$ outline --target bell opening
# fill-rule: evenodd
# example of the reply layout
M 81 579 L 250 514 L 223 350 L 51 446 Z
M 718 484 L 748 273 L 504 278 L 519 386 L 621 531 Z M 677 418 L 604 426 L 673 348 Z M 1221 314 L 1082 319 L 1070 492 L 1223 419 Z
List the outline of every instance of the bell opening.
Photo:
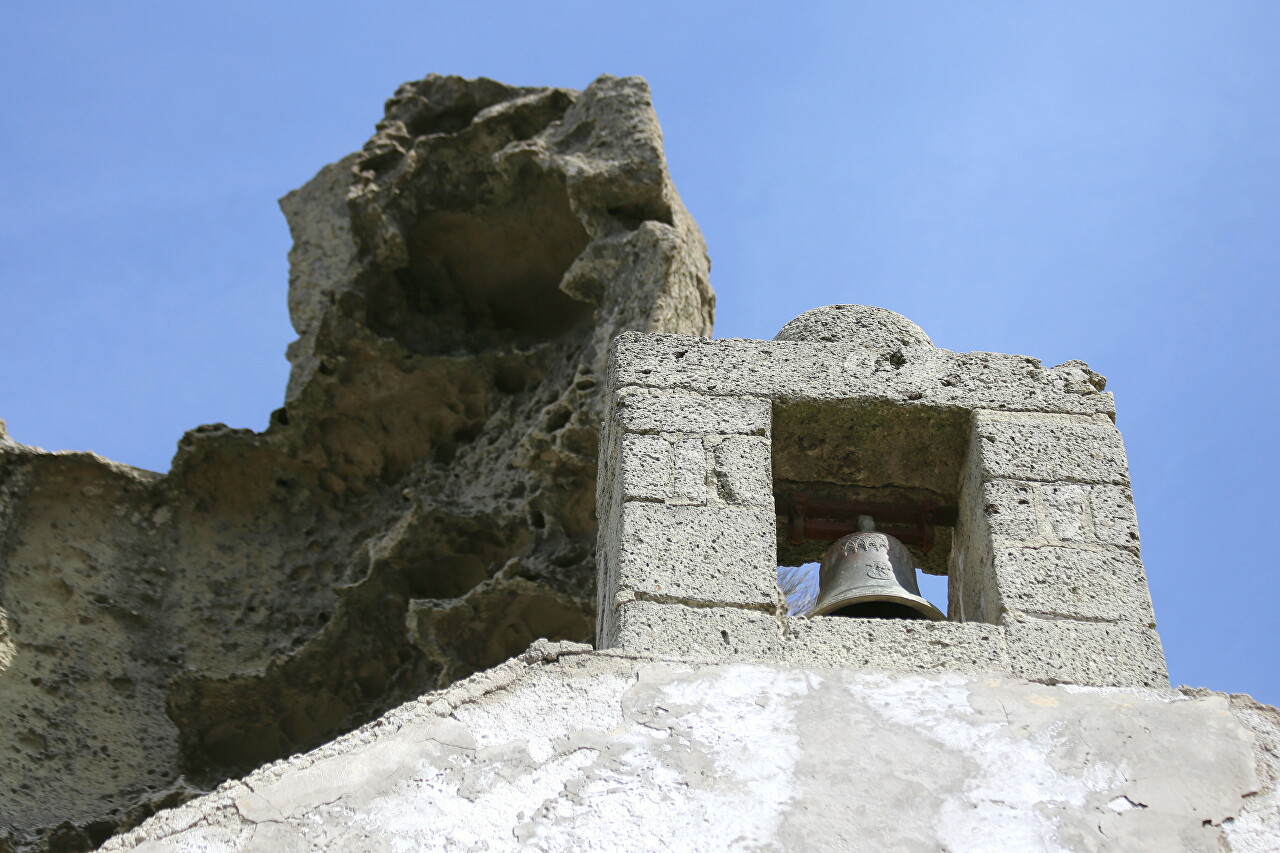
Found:
M 929 619 L 925 615 L 916 609 L 904 604 L 885 601 L 867 601 L 849 605 L 836 610 L 826 615 L 856 618 L 889 619 Z
M 852 533 L 867 531 L 862 518 L 870 519 L 871 531 L 893 537 L 908 550 L 918 583 L 909 583 L 903 570 L 899 592 L 931 602 L 916 613 L 909 608 L 871 613 L 854 611 L 844 614 L 866 618 L 946 619 L 951 596 L 947 580 L 953 564 L 953 537 L 960 522 L 958 485 L 963 481 L 971 426 L 968 415 L 959 409 L 943 410 L 860 400 L 775 402 L 771 450 L 777 543 L 778 584 L 791 617 L 816 615 L 821 560 L 831 544 Z M 893 593 L 877 565 L 865 584 L 839 585 L 853 597 L 872 597 L 866 593 Z M 823 603 L 844 609 L 830 594 Z M 965 621 L 962 609 L 958 607 L 955 621 Z

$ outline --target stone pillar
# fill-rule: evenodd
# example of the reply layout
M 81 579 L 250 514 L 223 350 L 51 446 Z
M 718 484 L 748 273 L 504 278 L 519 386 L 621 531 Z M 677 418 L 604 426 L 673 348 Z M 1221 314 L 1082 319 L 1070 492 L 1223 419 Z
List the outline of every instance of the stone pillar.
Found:
M 1006 627 L 1013 674 L 1026 678 L 1094 683 L 1163 683 L 1167 678 L 1143 566 L 1124 450 L 1120 435 L 1109 416 L 975 410 L 965 482 L 961 492 L 959 535 L 952 555 L 951 584 L 952 619 L 1000 624 Z
M 769 401 L 747 397 L 718 396 L 629 388 L 614 396 L 605 426 L 598 497 L 600 511 L 598 635 L 602 646 L 631 645 L 626 629 L 628 613 L 675 605 L 699 608 L 730 607 L 775 614 L 777 607 L 775 527 L 769 445 L 770 411 Z

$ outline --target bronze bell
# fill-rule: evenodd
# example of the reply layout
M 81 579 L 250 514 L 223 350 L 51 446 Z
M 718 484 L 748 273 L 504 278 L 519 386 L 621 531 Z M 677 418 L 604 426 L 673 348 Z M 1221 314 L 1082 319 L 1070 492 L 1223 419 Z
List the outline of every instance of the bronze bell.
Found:
M 889 535 L 868 530 L 871 525 L 865 522 L 863 531 L 847 535 L 833 543 L 825 554 L 821 563 L 818 595 L 810 615 L 838 615 L 861 618 L 899 618 L 945 620 L 944 614 L 920 595 L 913 561 L 909 551 L 899 540 Z

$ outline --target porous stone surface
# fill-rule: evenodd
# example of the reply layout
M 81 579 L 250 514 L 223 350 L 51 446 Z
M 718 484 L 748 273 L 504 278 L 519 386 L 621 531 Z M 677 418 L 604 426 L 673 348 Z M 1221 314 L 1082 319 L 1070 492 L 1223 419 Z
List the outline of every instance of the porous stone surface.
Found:
M 1014 618 L 1025 616 L 1075 619 L 1080 621 L 1133 622 L 1153 628 L 1155 621 L 1142 563 L 1134 554 L 1116 549 L 1099 551 L 1062 547 L 996 549 L 994 556 L 994 569 L 1002 605 L 1007 616 Z
M 926 407 L 1114 416 L 1114 399 L 1104 389 L 1106 380 L 1076 360 L 1049 369 L 1032 357 L 983 352 L 957 353 L 928 346 L 907 346 L 886 355 L 850 343 L 818 343 L 806 341 L 706 340 L 686 335 L 623 334 L 615 345 L 612 377 L 617 388 L 631 387 L 689 392 L 705 395 L 764 398 L 778 403 L 851 399 Z
M 1009 652 L 1010 672 L 1019 678 L 1053 684 L 1166 686 L 1168 681 L 1161 643 L 1157 632 L 1145 626 L 1128 623 L 1087 622 L 1065 619 L 1029 619 L 1024 621 L 1013 621 L 1004 626 Z
M 539 644 L 518 659 L 406 705 L 318 750 L 275 764 L 154 819 L 103 847 L 108 851 L 242 851 L 527 850 L 638 851 L 670 848 L 705 850 L 973 851 L 1270 851 L 1280 846 L 1276 756 L 1280 753 L 1280 712 L 1246 698 L 1197 690 L 1111 689 L 1056 687 L 991 676 L 891 674 L 868 669 L 770 664 L 703 665 L 651 656 L 594 653 L 566 644 Z
M 773 339 L 780 341 L 801 341 L 835 343 L 849 343 L 878 352 L 889 353 L 905 347 L 934 345 L 928 335 L 917 325 L 901 315 L 883 308 L 869 306 L 842 304 L 811 309 L 787 323 Z
M 983 474 L 990 478 L 1078 483 L 1104 483 L 1128 485 L 1127 461 L 1120 436 L 1111 419 L 1101 416 L 1087 419 L 1073 416 L 982 411 L 975 421 L 977 438 L 983 442 Z
M 592 509 L 607 344 L 626 329 L 708 336 L 713 304 L 703 240 L 668 178 L 657 121 L 642 79 L 602 77 L 582 92 L 434 76 L 399 88 L 365 149 L 329 166 L 281 202 L 294 237 L 288 302 L 298 338 L 287 351 L 293 367 L 284 404 L 263 433 L 212 424 L 185 434 L 167 474 L 140 471 L 85 453 L 50 453 L 0 438 L 0 849 L 86 849 L 154 811 L 255 767 L 323 742 L 407 699 L 507 659 L 538 636 L 584 640 L 593 634 L 595 520 Z
M 776 561 L 770 559 L 773 539 L 773 509 L 742 507 L 669 506 L 643 501 L 628 501 L 621 506 L 617 537 L 626 539 L 628 546 L 617 551 L 617 574 L 605 583 L 645 598 L 772 609 L 776 602 Z
M 768 434 L 770 420 L 770 405 L 768 400 L 739 397 L 709 397 L 676 393 L 655 392 L 642 388 L 628 388 L 620 390 L 614 405 L 619 425 L 625 432 L 641 434 L 652 433 L 737 434 L 763 436 Z
M 730 606 L 697 606 L 638 598 L 618 602 L 613 617 L 603 620 L 599 646 L 715 663 L 734 661 L 773 662 L 818 666 L 869 667 L 900 672 L 987 672 L 1049 684 L 1118 687 L 1168 687 L 1168 681 L 1159 637 L 1153 629 L 1137 624 L 1030 618 L 1004 623 L 846 618 L 833 616 L 795 617 Z
M 636 599 L 619 605 L 616 619 L 607 623 L 614 632 L 603 640 L 609 647 L 707 662 L 747 661 L 822 666 L 868 667 L 899 672 L 987 672 L 1006 675 L 1013 674 L 1003 626 L 980 623 L 935 622 L 924 620 L 877 620 L 822 616 L 796 618 L 731 607 L 696 607 Z M 1092 673 L 1097 680 L 1083 683 L 1116 686 L 1154 686 L 1150 680 L 1122 681 L 1108 679 L 1109 672 Z M 1165 686 L 1168 681 L 1156 681 L 1154 685 Z
M 689 604 L 706 608 L 726 606 L 776 613 L 781 602 L 777 586 L 776 531 L 769 442 L 771 410 L 767 401 L 743 397 L 719 397 L 632 389 L 610 395 L 601 443 L 602 468 L 597 487 L 599 585 L 597 609 L 597 635 L 617 637 L 618 605 L 635 600 Z
M 670 335 L 629 333 L 617 339 L 608 375 L 608 402 L 597 503 L 601 576 L 597 621 L 598 647 L 721 660 L 845 663 L 903 670 L 993 671 L 1042 681 L 1115 686 L 1168 686 L 1140 549 L 1125 454 L 1103 378 L 1075 360 L 1045 371 L 1034 358 L 983 353 L 957 354 L 933 348 L 927 336 L 907 319 L 882 309 L 846 305 L 815 309 L 790 322 L 774 341 L 708 341 Z M 891 521 L 895 510 L 936 511 L 939 522 L 928 553 L 922 542 L 912 552 L 913 562 L 928 572 L 948 575 L 948 624 L 907 626 L 893 620 L 791 619 L 780 589 L 768 600 L 766 567 L 815 563 L 829 544 L 819 535 L 796 535 L 808 510 L 831 500 L 879 505 Z

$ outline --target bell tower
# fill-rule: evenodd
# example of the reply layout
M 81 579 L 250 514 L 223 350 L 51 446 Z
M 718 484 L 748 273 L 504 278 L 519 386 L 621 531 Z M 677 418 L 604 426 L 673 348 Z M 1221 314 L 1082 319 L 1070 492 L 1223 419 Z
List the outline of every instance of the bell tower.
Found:
M 1168 686 L 1167 675 L 1142 564 L 1125 454 L 1104 379 L 1077 360 L 1050 368 L 1024 356 L 936 349 L 920 327 L 885 309 L 841 304 L 809 311 L 787 324 L 773 341 L 627 333 L 616 339 L 610 361 L 598 489 L 598 646 L 703 660 L 754 660 L 914 671 L 991 672 L 1035 681 L 1117 686 Z M 825 558 L 818 616 L 791 616 L 776 584 L 778 567 L 798 565 Z M 912 604 L 916 567 L 948 578 L 947 618 Z M 883 598 L 929 618 L 900 618 L 894 606 L 864 609 L 821 604 L 876 600 L 876 581 L 892 587 Z M 868 562 L 839 543 L 863 537 L 883 544 L 883 558 Z

